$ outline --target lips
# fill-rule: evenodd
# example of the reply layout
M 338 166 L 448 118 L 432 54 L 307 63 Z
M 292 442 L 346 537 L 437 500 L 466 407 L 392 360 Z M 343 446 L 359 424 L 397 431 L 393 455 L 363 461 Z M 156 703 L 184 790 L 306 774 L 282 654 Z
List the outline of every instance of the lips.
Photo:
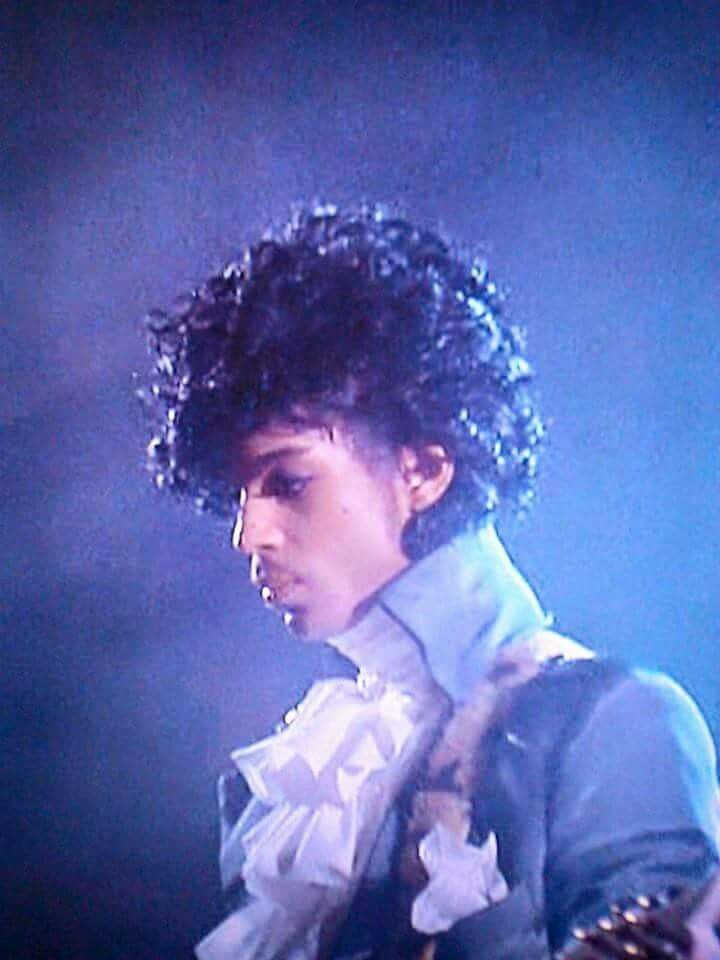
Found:
M 264 605 L 280 615 L 285 626 L 292 632 L 302 637 L 306 637 L 307 627 L 308 598 L 303 589 L 303 579 L 288 572 L 275 569 L 267 570 L 258 563 L 251 566 L 251 580 L 258 589 Z
M 261 597 L 265 604 L 277 608 L 288 608 L 292 607 L 293 595 L 299 581 L 294 577 L 287 576 L 280 578 L 270 578 L 263 577 L 258 585 Z

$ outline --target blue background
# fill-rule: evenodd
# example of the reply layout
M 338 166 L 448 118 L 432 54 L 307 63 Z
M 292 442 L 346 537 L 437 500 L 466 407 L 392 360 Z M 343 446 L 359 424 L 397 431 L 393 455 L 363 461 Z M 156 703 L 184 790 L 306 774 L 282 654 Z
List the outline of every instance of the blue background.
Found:
M 400 201 L 411 217 L 479 248 L 511 295 L 511 315 L 527 331 L 551 432 L 535 511 L 502 526 L 515 556 L 564 630 L 604 652 L 671 671 L 697 696 L 717 734 L 720 728 L 718 559 L 720 107 L 720 16 L 716 2 L 387 3 L 207 2 L 202 3 L 5 5 L 2 43 L 2 344 L 0 350 L 3 539 L 1 696 L 3 724 L 1 825 L 5 834 L 2 945 L 7 958 L 151 960 L 189 956 L 191 945 L 219 918 L 214 783 L 230 748 L 267 732 L 318 669 L 333 668 L 326 655 L 287 637 L 246 585 L 245 563 L 228 549 L 228 531 L 153 491 L 143 470 L 144 433 L 131 374 L 147 370 L 139 317 L 199 281 L 300 199 Z

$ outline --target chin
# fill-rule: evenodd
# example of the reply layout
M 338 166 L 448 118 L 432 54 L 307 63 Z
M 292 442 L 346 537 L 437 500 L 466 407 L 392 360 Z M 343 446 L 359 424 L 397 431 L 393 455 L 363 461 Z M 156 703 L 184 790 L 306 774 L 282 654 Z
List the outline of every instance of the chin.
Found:
M 307 611 L 300 609 L 285 611 L 282 615 L 283 623 L 290 633 L 304 642 L 309 643 L 318 642 L 324 639 L 313 626 L 312 621 L 308 616 Z
M 349 624 L 340 618 L 330 620 L 325 618 L 318 620 L 306 609 L 297 609 L 283 613 L 283 621 L 290 632 L 307 644 L 320 643 L 344 631 Z

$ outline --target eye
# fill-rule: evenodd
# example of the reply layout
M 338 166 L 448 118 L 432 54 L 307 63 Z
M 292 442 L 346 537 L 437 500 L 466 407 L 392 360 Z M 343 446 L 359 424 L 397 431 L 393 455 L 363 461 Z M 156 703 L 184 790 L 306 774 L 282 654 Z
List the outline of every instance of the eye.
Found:
M 263 487 L 264 495 L 284 500 L 295 499 L 301 495 L 309 482 L 310 478 L 279 469 L 273 469 L 266 478 Z

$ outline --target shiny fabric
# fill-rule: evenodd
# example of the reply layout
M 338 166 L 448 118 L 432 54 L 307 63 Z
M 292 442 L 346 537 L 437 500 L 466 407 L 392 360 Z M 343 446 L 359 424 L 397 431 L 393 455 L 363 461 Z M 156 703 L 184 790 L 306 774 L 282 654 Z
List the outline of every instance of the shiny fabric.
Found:
M 333 957 L 400 956 L 415 934 L 410 923 L 418 908 L 407 900 L 392 877 L 420 761 L 439 726 L 443 703 L 465 701 L 500 650 L 544 636 L 548 619 L 490 527 L 478 535 L 460 537 L 421 561 L 380 592 L 356 627 L 330 642 L 360 667 L 358 689 L 348 681 L 326 681 L 309 691 L 305 727 L 296 721 L 272 744 L 273 737 L 233 755 L 255 794 L 239 819 L 233 801 L 238 776 L 221 783 L 223 885 L 235 904 L 229 918 L 196 948 L 199 960 L 310 960 L 320 948 L 324 926 L 336 934 Z M 441 918 L 443 896 L 434 906 L 439 960 L 547 957 L 551 948 L 561 944 L 571 923 L 600 913 L 607 898 L 689 877 L 699 879 L 715 856 L 717 831 L 714 755 L 707 731 L 692 702 L 669 680 L 590 660 L 579 645 L 569 662 L 554 661 L 516 695 L 511 708 L 485 739 L 469 842 L 474 851 L 493 850 L 494 860 L 469 912 Z M 375 734 L 363 720 L 363 763 L 350 762 L 353 774 L 337 777 L 342 765 L 333 760 L 353 728 L 351 702 L 365 697 L 364 716 L 377 712 Z M 312 718 L 339 718 L 329 744 L 313 732 Z M 408 709 L 384 715 L 375 702 L 368 711 L 369 690 Z M 294 742 L 291 766 L 284 765 L 277 748 L 283 740 Z M 376 802 L 364 807 L 357 799 L 371 782 Z M 347 698 L 336 711 L 315 710 L 337 698 Z
M 461 920 L 437 939 L 437 960 L 522 960 L 548 957 L 565 942 L 573 925 L 597 919 L 610 903 L 633 893 L 653 892 L 673 884 L 700 883 L 717 858 L 716 789 L 712 748 L 695 706 L 679 688 L 660 675 L 630 672 L 620 665 L 600 660 L 580 660 L 549 663 L 539 676 L 517 692 L 508 710 L 489 733 L 478 775 L 471 839 L 478 843 L 492 830 L 497 837 L 498 865 L 510 889 L 504 900 Z M 406 905 L 391 874 L 404 816 L 401 797 L 397 817 L 388 828 L 394 836 L 385 840 L 385 865 L 361 887 L 337 948 L 336 956 L 402 957 L 413 936 L 409 926 L 398 929 L 396 917 Z

